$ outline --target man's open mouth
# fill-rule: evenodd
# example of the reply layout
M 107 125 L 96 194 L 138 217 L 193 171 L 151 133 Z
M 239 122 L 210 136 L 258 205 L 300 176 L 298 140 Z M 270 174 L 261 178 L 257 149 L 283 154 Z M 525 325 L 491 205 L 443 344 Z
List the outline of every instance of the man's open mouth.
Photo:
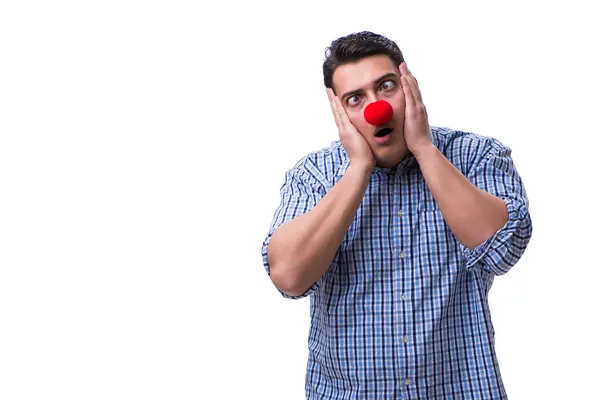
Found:
M 384 137 L 391 133 L 394 130 L 391 128 L 386 127 L 380 129 L 376 132 L 375 136 L 380 138 L 383 137 Z

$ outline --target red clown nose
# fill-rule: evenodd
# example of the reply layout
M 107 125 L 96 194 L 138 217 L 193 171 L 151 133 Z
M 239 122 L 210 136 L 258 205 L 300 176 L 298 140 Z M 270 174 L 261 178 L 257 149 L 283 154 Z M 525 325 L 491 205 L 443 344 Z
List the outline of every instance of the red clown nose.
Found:
M 393 112 L 392 106 L 388 102 L 384 100 L 380 100 L 370 104 L 365 108 L 364 115 L 366 121 L 371 125 L 378 126 L 386 123 L 392 118 Z

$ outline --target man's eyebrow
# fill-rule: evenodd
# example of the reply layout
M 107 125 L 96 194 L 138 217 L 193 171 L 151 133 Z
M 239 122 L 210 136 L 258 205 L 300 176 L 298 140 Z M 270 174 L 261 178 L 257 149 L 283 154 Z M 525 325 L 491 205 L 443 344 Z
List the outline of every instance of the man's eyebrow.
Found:
M 378 84 L 390 78 L 396 78 L 396 74 L 394 73 L 388 73 L 378 78 L 375 82 L 375 84 Z
M 396 78 L 396 74 L 391 72 L 383 75 L 375 80 L 374 83 L 376 85 L 390 78 Z M 353 90 L 348 92 L 343 95 L 342 94 L 341 100 L 343 100 L 346 98 L 362 92 L 362 89 L 356 89 L 358 90 Z

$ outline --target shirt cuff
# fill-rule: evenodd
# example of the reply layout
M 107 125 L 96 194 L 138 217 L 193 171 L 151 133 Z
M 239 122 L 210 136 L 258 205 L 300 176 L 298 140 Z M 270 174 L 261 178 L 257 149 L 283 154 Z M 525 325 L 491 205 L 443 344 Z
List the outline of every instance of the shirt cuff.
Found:
M 512 199 L 502 198 L 507 207 L 508 215 L 508 220 L 502 228 L 497 231 L 485 241 L 473 249 L 468 248 L 459 242 L 462 253 L 466 260 L 466 269 L 469 270 L 479 262 L 483 268 L 496 275 L 501 275 L 507 272 L 512 267 L 512 263 L 507 259 L 507 255 L 511 250 L 511 239 L 515 233 L 519 230 L 525 217 L 522 204 Z

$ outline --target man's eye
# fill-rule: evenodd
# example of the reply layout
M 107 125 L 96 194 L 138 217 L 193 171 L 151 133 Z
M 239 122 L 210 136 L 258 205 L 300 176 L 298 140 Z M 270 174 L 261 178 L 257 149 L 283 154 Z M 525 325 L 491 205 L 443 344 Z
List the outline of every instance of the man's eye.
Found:
M 384 90 L 390 90 L 394 88 L 395 86 L 395 82 L 391 80 L 389 80 L 382 83 L 381 88 Z
M 355 95 L 356 96 L 349 97 L 347 101 L 349 105 L 354 105 L 358 103 L 359 99 L 359 97 Z

